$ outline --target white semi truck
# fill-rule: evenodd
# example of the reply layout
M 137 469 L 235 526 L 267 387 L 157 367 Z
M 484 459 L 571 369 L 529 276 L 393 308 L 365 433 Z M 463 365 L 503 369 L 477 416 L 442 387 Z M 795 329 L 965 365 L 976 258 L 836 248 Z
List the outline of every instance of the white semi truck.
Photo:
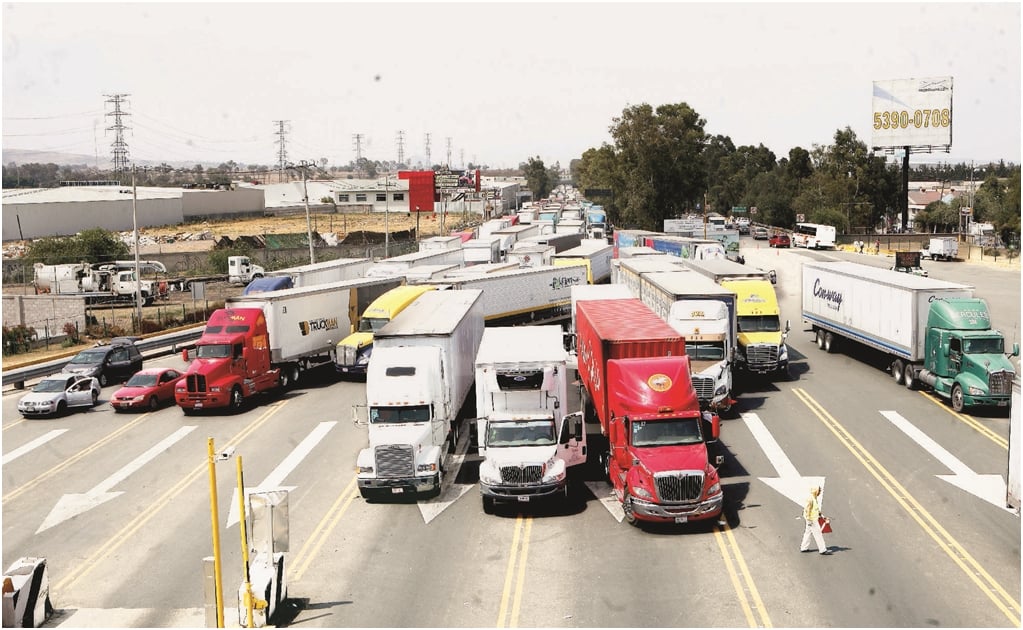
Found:
M 460 411 L 474 383 L 474 360 L 478 351 L 484 328 L 481 290 L 462 291 L 428 291 L 376 333 L 374 354 L 367 371 L 365 408 L 369 416 L 356 421 L 368 423 L 369 446 L 359 453 L 357 461 L 357 482 L 362 496 L 368 499 L 409 494 L 430 493 L 439 495 L 445 467 L 445 451 L 454 451 L 459 435 Z
M 293 288 L 306 287 L 319 284 L 324 284 L 359 278 L 363 277 L 372 264 L 372 260 L 365 258 L 340 258 L 337 259 L 293 267 L 264 273 L 264 277 L 287 277 L 291 279 Z
M 90 304 L 134 304 L 139 293 L 143 304 L 149 305 L 158 297 L 167 297 L 167 284 L 146 280 L 136 281 L 134 263 L 128 265 L 127 261 L 115 261 L 114 263 L 95 265 L 86 262 L 69 264 L 47 265 L 36 262 L 33 267 L 34 274 L 33 285 L 36 293 L 70 294 L 82 296 Z M 163 272 L 167 271 L 161 263 L 154 261 L 140 261 L 139 267 Z
M 575 265 L 583 264 L 587 270 L 587 280 L 589 284 L 609 283 L 611 274 L 611 262 L 613 254 L 613 247 L 604 239 L 583 239 L 579 246 L 555 254 L 553 260 L 554 266 Z
M 686 339 L 686 354 L 690 357 L 691 379 L 701 405 L 719 414 L 727 412 L 732 407 L 733 369 L 737 340 L 737 319 L 736 294 L 700 274 L 689 272 L 651 272 L 642 274 L 639 298 L 654 312 Z
M 474 422 L 478 452 L 484 458 L 479 469 L 480 488 L 484 513 L 490 514 L 498 502 L 526 503 L 548 497 L 569 498 L 568 468 L 586 463 L 586 436 L 581 413 L 567 413 L 569 376 L 568 371 L 568 353 L 564 350 L 561 326 L 488 327 L 484 332 L 475 363 L 477 417 Z

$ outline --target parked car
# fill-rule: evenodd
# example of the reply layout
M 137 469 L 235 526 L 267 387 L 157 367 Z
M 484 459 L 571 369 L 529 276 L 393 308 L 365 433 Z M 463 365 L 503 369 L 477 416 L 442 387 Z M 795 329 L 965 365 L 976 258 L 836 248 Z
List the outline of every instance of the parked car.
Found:
M 55 374 L 42 379 L 33 389 L 18 402 L 18 411 L 24 417 L 57 416 L 64 414 L 70 408 L 95 406 L 98 402 L 101 388 L 97 378 L 70 374 Z
M 109 402 L 116 412 L 131 409 L 143 409 L 155 410 L 165 403 L 173 403 L 175 399 L 174 393 L 176 384 L 184 375 L 176 369 L 165 367 L 144 369 L 137 372 L 122 387 L 116 391 Z
M 752 230 L 752 236 L 754 240 L 769 240 L 769 233 L 767 229 L 763 227 L 753 227 Z
M 928 277 L 928 272 L 921 267 L 894 266 L 889 269 L 900 272 L 907 273 L 924 277 Z
M 790 238 L 787 234 L 781 233 L 776 233 L 770 237 L 769 242 L 769 247 L 782 248 L 786 248 L 790 247 Z
M 114 337 L 108 345 L 98 346 L 81 351 L 66 365 L 62 369 L 62 373 L 97 377 L 101 387 L 106 387 L 109 383 L 124 381 L 143 367 L 143 357 L 135 345 L 136 337 Z

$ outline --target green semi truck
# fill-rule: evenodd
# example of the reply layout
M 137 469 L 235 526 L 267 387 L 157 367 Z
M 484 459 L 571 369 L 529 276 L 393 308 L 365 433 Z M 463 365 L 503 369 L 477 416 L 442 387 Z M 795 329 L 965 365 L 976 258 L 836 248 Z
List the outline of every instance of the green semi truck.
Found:
M 1020 355 L 1017 341 L 1007 356 L 1003 334 L 991 327 L 989 310 L 984 299 L 973 297 L 973 287 L 849 262 L 806 262 L 802 271 L 802 316 L 812 327 L 819 348 L 832 353 L 840 340 L 856 341 L 891 356 L 890 371 L 896 382 L 909 388 L 925 386 L 949 401 L 958 413 L 971 406 L 1009 407 L 1015 371 L 1008 357 Z

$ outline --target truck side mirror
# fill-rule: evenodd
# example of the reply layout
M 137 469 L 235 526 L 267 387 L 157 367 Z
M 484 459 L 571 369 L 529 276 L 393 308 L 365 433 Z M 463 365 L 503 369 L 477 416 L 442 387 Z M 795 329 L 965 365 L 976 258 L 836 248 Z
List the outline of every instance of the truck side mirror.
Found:
M 364 408 L 368 409 L 367 405 L 352 405 L 352 420 L 354 425 L 359 426 L 368 426 L 368 419 L 362 415 L 359 411 L 360 408 Z
M 1019 356 L 1020 352 L 1020 347 L 1018 342 L 1013 344 L 1012 355 L 1013 357 Z
M 790 320 L 787 319 L 785 325 L 785 333 L 787 334 L 790 330 Z
M 183 348 L 182 351 L 182 360 L 186 362 L 190 361 L 189 360 L 189 353 L 187 348 Z

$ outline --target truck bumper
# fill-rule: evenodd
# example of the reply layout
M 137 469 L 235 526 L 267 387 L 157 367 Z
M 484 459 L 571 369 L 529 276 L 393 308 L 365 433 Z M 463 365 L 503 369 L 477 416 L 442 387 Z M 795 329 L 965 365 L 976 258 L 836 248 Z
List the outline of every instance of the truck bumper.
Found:
M 175 398 L 176 404 L 183 409 L 191 409 L 198 410 L 228 407 L 230 400 L 229 394 L 209 395 L 198 396 L 194 394 Z
M 529 502 L 563 494 L 567 485 L 568 481 L 567 477 L 557 482 L 524 486 L 500 485 L 487 485 L 480 482 L 481 495 L 497 502 Z
M 346 365 L 336 364 L 335 362 L 335 369 L 339 374 L 346 375 L 358 375 L 365 376 L 367 372 L 367 364 Z
M 358 478 L 358 484 L 361 494 L 364 498 L 375 497 L 411 495 L 439 490 L 440 481 L 439 474 L 435 473 L 429 476 L 398 478 Z
M 723 492 L 701 503 L 694 503 L 673 505 L 657 504 L 631 497 L 633 513 L 638 520 L 653 522 L 665 522 L 684 523 L 692 521 L 697 521 L 715 518 L 721 513 L 723 504 Z

